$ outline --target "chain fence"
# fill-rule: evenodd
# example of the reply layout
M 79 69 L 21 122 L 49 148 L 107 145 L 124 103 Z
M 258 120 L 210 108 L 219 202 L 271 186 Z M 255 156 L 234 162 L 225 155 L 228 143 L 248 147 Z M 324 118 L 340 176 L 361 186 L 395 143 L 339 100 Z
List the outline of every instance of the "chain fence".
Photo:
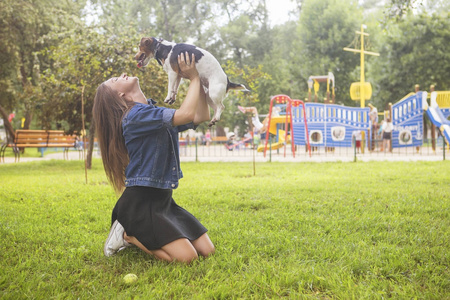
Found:
M 213 141 L 207 144 L 198 139 L 193 140 L 189 142 L 183 141 L 180 142 L 180 160 L 185 161 L 257 161 L 261 162 L 282 161 L 296 161 L 300 162 L 311 161 L 351 161 L 390 160 L 396 161 L 427 160 L 433 161 L 440 160 L 445 160 L 450 154 L 449 146 L 441 137 L 433 140 L 424 140 L 423 146 L 417 147 L 406 147 L 389 149 L 384 145 L 382 140 L 374 140 L 370 150 L 365 144 L 365 147 L 357 147 L 357 143 L 352 143 L 352 147 L 319 147 L 311 146 L 311 153 L 305 145 L 295 145 L 293 150 L 290 143 L 282 145 L 269 141 L 264 155 L 264 141 L 258 144 L 254 144 L 250 141 L 235 141 L 231 142 L 223 141 L 217 142 Z M 276 149 L 272 148 L 271 145 L 276 145 Z

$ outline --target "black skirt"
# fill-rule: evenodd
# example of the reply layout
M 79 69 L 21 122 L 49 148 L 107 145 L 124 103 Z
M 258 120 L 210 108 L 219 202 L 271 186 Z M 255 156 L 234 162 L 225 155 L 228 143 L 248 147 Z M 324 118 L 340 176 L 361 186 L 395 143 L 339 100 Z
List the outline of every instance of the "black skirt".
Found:
M 185 238 L 191 241 L 195 240 L 208 231 L 194 216 L 184 209 L 176 204 L 173 198 L 171 189 L 160 189 L 148 187 L 135 186 L 126 188 L 124 192 L 117 202 L 113 210 L 112 217 L 112 223 L 117 219 L 124 228 L 127 235 L 134 237 L 149 250 L 156 250 L 169 243 L 181 238 Z

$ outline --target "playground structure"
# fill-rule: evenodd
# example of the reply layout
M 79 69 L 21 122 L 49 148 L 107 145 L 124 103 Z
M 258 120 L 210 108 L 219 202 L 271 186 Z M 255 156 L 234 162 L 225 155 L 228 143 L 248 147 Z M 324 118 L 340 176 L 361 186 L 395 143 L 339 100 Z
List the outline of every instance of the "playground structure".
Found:
M 311 154 L 311 147 L 325 147 L 325 149 L 333 149 L 337 147 L 350 147 L 354 146 L 353 138 L 355 131 L 360 131 L 368 138 L 363 141 L 362 147 L 370 147 L 372 140 L 370 133 L 372 126 L 369 116 L 370 108 L 350 107 L 332 104 L 303 102 L 299 100 L 292 100 L 288 95 L 277 95 L 271 99 L 268 124 L 268 132 L 276 137 L 276 141 L 269 146 L 269 135 L 266 136 L 264 145 L 258 147 L 258 152 L 264 152 L 264 157 L 269 147 L 273 150 L 282 148 L 290 143 L 292 151 L 295 158 L 295 145 L 306 145 Z M 447 145 L 450 140 L 450 121 L 446 119 L 450 114 L 450 92 L 431 92 L 430 105 L 427 101 L 428 92 L 418 91 L 411 93 L 392 105 L 385 115 L 389 115 L 393 124 L 391 148 L 417 147 L 423 146 L 423 138 L 426 134 L 424 123 L 424 113 L 447 141 Z M 284 105 L 286 113 L 281 112 L 279 116 L 271 116 L 272 110 L 277 105 Z M 286 157 L 286 147 L 283 153 Z
M 335 105 L 335 76 L 330 72 L 326 75 L 310 76 L 307 81 L 308 85 L 308 101 L 306 104 L 302 102 L 302 106 L 298 105 L 290 105 L 289 96 L 279 96 L 279 99 L 275 98 L 277 102 L 287 102 L 286 115 L 286 125 L 288 118 L 292 129 L 291 133 L 292 137 L 292 149 L 294 149 L 294 145 L 307 145 L 310 151 L 310 146 L 317 147 L 323 146 L 327 149 L 333 151 L 335 147 L 352 147 L 352 138 L 355 132 L 359 130 L 364 142 L 364 137 L 368 135 L 368 131 L 371 127 L 369 116 L 370 109 L 365 107 L 365 101 L 371 99 L 371 83 L 365 82 L 364 71 L 364 54 L 378 56 L 378 53 L 366 51 L 364 48 L 364 36 L 370 35 L 364 32 L 365 25 L 361 25 L 361 31 L 356 32 L 360 37 L 361 40 L 360 49 L 343 48 L 344 50 L 359 53 L 361 57 L 361 73 L 360 82 L 353 83 L 350 90 L 351 98 L 361 102 L 360 108 Z M 323 103 L 317 103 L 319 86 L 320 82 L 327 82 L 326 98 Z M 278 144 L 284 142 L 280 137 L 277 131 Z M 311 91 L 314 87 L 314 103 L 312 102 Z M 266 136 L 266 144 L 264 150 L 264 154 L 266 153 L 268 136 Z M 270 106 L 272 110 L 274 97 L 272 97 Z M 330 99 L 330 85 L 332 97 Z M 279 147 L 277 143 L 272 146 Z
M 276 136 L 276 142 L 270 145 L 270 149 L 274 150 L 282 147 L 290 143 L 293 156 L 295 157 L 295 141 L 296 137 L 295 130 L 293 126 L 293 113 L 292 115 L 293 108 L 300 107 L 300 105 L 304 108 L 306 104 L 302 101 L 297 99 L 293 100 L 288 95 L 278 95 L 271 98 L 269 112 L 267 128 L 268 126 L 268 134 L 266 134 L 265 142 L 264 146 L 258 147 L 258 152 L 264 152 L 264 158 L 269 146 L 269 135 L 272 134 Z M 274 106 L 274 102 L 278 105 L 285 105 L 285 116 L 272 117 L 272 113 Z M 308 125 L 304 117 L 304 126 L 302 134 L 307 137 L 306 142 L 305 141 L 311 156 L 311 150 L 309 142 Z M 284 129 L 279 128 L 283 123 L 284 120 Z M 284 156 L 286 156 L 286 147 L 284 150 Z M 305 109 L 303 113 L 306 113 Z
M 306 103 L 304 107 L 295 107 L 293 110 L 293 126 L 295 135 L 298 137 L 295 141 L 295 145 L 305 145 L 305 140 L 308 139 L 311 146 L 316 147 L 322 146 L 327 148 L 342 147 L 352 147 L 352 138 L 354 131 L 362 131 L 366 132 L 370 127 L 369 116 L 369 108 L 365 108 L 347 107 L 339 105 L 316 103 Z M 304 123 L 308 124 L 309 132 L 308 138 L 302 135 Z
M 433 125 L 437 127 L 441 132 L 442 136 L 444 136 L 447 140 L 447 144 L 450 144 L 450 121 L 447 119 L 450 115 L 450 92 L 440 92 L 432 91 L 430 101 L 430 106 L 425 105 L 424 109 L 426 112 L 428 117 L 431 121 Z
M 389 114 L 393 117 L 391 119 L 394 128 L 392 132 L 391 144 L 392 148 L 413 147 L 417 147 L 422 146 L 423 136 L 423 108 L 426 104 L 426 98 L 427 94 L 426 92 L 418 91 L 418 92 L 409 94 L 393 105 L 390 105 L 390 110 Z
M 354 49 L 346 47 L 342 50 L 361 54 L 360 55 L 360 69 L 361 67 L 360 76 L 360 82 L 353 82 L 350 88 L 350 92 L 352 100 L 360 100 L 361 109 L 365 107 L 365 101 L 371 99 L 372 89 L 370 82 L 365 82 L 365 73 L 364 71 L 365 55 L 379 56 L 380 54 L 376 52 L 367 51 L 364 47 L 364 37 L 369 35 L 368 33 L 363 31 L 368 27 L 362 23 L 360 31 L 356 31 L 356 34 L 360 36 L 360 49 Z
M 432 146 L 434 152 L 435 150 L 435 128 L 439 129 L 444 139 L 446 139 L 448 144 L 450 140 L 450 121 L 447 119 L 450 114 L 450 92 L 446 91 L 432 91 L 430 96 L 430 105 L 427 101 L 429 94 L 425 91 L 417 91 L 414 93 L 410 93 L 398 102 L 391 106 L 389 113 L 392 117 L 393 126 L 392 137 L 392 148 L 415 147 L 419 147 L 423 146 L 423 137 L 427 134 L 424 124 L 424 112 L 432 124 L 431 134 Z
M 279 95 L 271 98 L 270 111 L 263 122 L 266 136 L 261 140 L 262 144 L 257 143 L 259 152 L 269 152 L 269 161 L 288 158 L 286 154 L 291 147 L 293 154 L 290 158 L 307 161 L 309 152 L 309 159 L 324 161 L 338 159 L 347 160 L 350 156 L 353 161 L 357 159 L 417 159 L 434 160 L 441 153 L 444 159 L 449 149 L 448 142 L 450 131 L 450 125 L 447 119 L 450 115 L 450 91 L 445 92 L 441 91 L 434 92 L 432 87 L 429 92 L 421 91 L 417 85 L 415 92 L 409 94 L 378 114 L 390 119 L 393 123 L 391 141 L 392 151 L 386 151 L 390 148 L 381 147 L 379 132 L 376 127 L 372 127 L 370 115 L 370 108 L 348 107 L 341 105 L 303 102 L 299 100 L 292 100 L 288 95 Z M 219 144 L 213 144 L 208 147 L 185 147 L 181 153 L 186 157 L 207 159 L 212 156 L 227 160 L 238 156 L 239 160 L 252 156 L 254 160 L 256 151 L 230 151 L 230 148 L 250 149 L 246 147 L 239 147 L 244 143 L 237 143 L 227 147 L 223 145 L 224 141 Z M 368 140 L 361 139 L 359 144 L 357 134 L 361 137 L 363 132 L 367 134 Z M 253 123 L 252 113 L 247 111 L 249 125 Z M 374 138 L 369 134 L 372 130 L 378 133 Z M 361 147 L 361 155 L 357 155 L 358 143 Z M 371 150 L 365 154 L 362 150 L 366 147 Z M 306 145 L 304 155 L 299 154 L 304 151 L 301 145 Z M 442 142 L 447 142 L 447 146 L 443 146 Z M 256 159 L 263 160 L 262 156 Z M 279 115 L 272 113 L 276 111 Z M 436 134 L 441 133 L 442 137 Z
M 392 116 L 393 129 L 392 134 L 392 148 L 415 147 L 419 147 L 423 145 L 424 127 L 424 111 L 434 126 L 439 129 L 442 135 L 449 144 L 450 138 L 450 121 L 446 119 L 450 116 L 450 92 L 431 92 L 430 105 L 427 102 L 427 91 L 418 91 L 408 95 L 396 103 L 391 106 L 389 114 Z M 329 147 L 352 147 L 352 136 L 354 131 L 359 130 L 365 133 L 366 139 L 362 147 L 371 145 L 371 135 L 368 134 L 371 127 L 369 116 L 369 108 L 358 108 L 335 105 L 315 103 L 306 103 L 306 120 L 309 130 L 309 141 L 312 147 L 318 146 Z M 305 145 L 305 139 L 302 134 L 304 121 L 303 116 L 302 107 L 293 108 L 293 123 L 294 133 L 298 137 L 295 141 L 296 145 Z M 432 137 L 434 140 L 434 133 L 432 129 Z
M 311 102 L 311 89 L 314 88 L 314 102 L 317 103 L 318 97 L 318 93 L 320 85 L 320 82 L 326 82 L 327 84 L 326 99 L 325 98 L 326 103 L 330 103 L 334 104 L 335 100 L 335 78 L 333 73 L 329 71 L 328 75 L 322 76 L 311 76 L 309 77 L 307 82 L 308 86 L 308 98 Z M 330 96 L 330 83 L 331 85 L 331 99 Z
M 361 68 L 360 81 L 352 83 L 350 90 L 351 100 L 360 101 L 360 107 L 348 107 L 334 104 L 335 98 L 334 92 L 335 80 L 333 73 L 323 76 L 309 76 L 308 81 L 308 98 L 306 104 L 299 100 L 292 100 L 289 96 L 279 95 L 272 98 L 270 104 L 268 128 L 269 133 L 276 136 L 276 142 L 271 144 L 271 149 L 279 149 L 291 142 L 291 149 L 295 158 L 295 145 L 307 145 L 311 155 L 311 148 L 325 147 L 326 151 L 333 151 L 335 147 L 351 147 L 357 143 L 353 139 L 357 132 L 362 139 L 361 148 L 362 154 L 366 145 L 373 152 L 376 139 L 369 115 L 370 109 L 365 107 L 365 102 L 372 97 L 372 88 L 370 83 L 365 81 L 364 70 L 364 55 L 379 56 L 379 53 L 367 51 L 364 47 L 364 37 L 370 35 L 363 30 L 367 27 L 361 24 L 361 31 L 355 31 L 360 37 L 360 49 L 353 49 L 347 47 L 343 50 L 360 54 L 360 64 Z M 416 147 L 418 151 L 423 144 L 423 137 L 427 133 L 424 124 L 424 111 L 432 123 L 432 147 L 435 152 L 435 128 L 439 129 L 443 137 L 450 143 L 450 121 L 446 119 L 450 114 L 450 92 L 431 92 L 430 106 L 427 102 L 428 92 L 420 91 L 416 85 L 416 92 L 409 94 L 393 105 L 389 103 L 389 110 L 384 113 L 385 117 L 389 116 L 393 125 L 390 148 Z M 320 82 L 327 82 L 327 96 L 323 103 L 317 103 Z M 271 117 L 274 101 L 278 105 L 285 105 L 286 109 L 285 116 Z M 258 148 L 259 152 L 264 151 L 264 158 L 268 147 L 269 134 L 266 134 L 265 145 Z M 314 101 L 312 103 L 311 91 L 313 87 L 315 92 Z M 330 85 L 332 96 L 330 100 Z M 284 121 L 284 130 L 281 128 Z M 286 147 L 284 153 L 286 156 Z

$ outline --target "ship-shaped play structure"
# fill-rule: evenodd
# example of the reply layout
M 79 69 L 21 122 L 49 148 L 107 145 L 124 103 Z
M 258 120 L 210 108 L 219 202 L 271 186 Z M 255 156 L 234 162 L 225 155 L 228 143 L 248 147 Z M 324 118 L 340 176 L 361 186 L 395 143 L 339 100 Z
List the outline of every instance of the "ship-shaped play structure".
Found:
M 362 107 L 350 107 L 334 104 L 334 89 L 335 81 L 334 76 L 331 72 L 324 76 L 310 76 L 308 80 L 309 96 L 306 102 L 290 98 L 286 95 L 277 95 L 271 98 L 268 119 L 269 132 L 275 137 L 275 141 L 269 141 L 269 134 L 266 135 L 265 143 L 258 147 L 258 151 L 266 153 L 268 149 L 278 149 L 290 143 L 293 155 L 295 156 L 294 145 L 306 145 L 311 155 L 311 148 L 325 147 L 325 149 L 332 151 L 337 147 L 351 147 L 355 144 L 353 140 L 356 130 L 362 137 L 362 151 L 366 145 L 369 150 L 373 150 L 375 134 L 369 116 L 370 108 L 365 107 L 365 101 L 371 99 L 372 89 L 370 83 L 364 81 L 364 55 L 378 56 L 378 53 L 364 50 L 364 36 L 368 36 L 363 24 L 360 31 L 355 32 L 361 38 L 360 49 L 343 48 L 347 51 L 359 53 L 361 57 L 361 77 L 359 82 L 351 83 L 350 92 L 352 100 L 360 101 Z M 450 143 L 450 122 L 448 118 L 450 114 L 450 91 L 432 91 L 431 95 L 424 91 L 420 91 L 416 85 L 416 92 L 409 94 L 394 104 L 389 104 L 389 110 L 384 112 L 385 118 L 391 119 L 393 126 L 391 148 L 418 147 L 423 146 L 424 128 L 424 113 L 429 118 L 433 125 L 432 130 L 433 150 L 435 149 L 434 138 L 434 128 L 438 128 L 442 136 Z M 326 98 L 323 103 L 317 103 L 317 94 L 320 82 L 326 82 L 327 86 Z M 279 117 L 271 118 L 274 106 L 279 106 L 281 112 Z M 314 87 L 315 94 L 313 103 L 311 91 Z

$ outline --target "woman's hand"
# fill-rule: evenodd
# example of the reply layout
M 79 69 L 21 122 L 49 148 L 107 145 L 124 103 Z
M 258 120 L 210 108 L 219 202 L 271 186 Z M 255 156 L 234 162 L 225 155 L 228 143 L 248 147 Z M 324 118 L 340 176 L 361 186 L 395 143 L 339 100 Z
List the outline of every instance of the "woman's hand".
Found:
M 178 57 L 178 63 L 180 70 L 180 75 L 185 78 L 191 80 L 199 76 L 198 72 L 195 66 L 195 56 L 192 52 L 192 56 L 190 59 L 188 52 L 184 53 L 181 53 Z
M 201 94 L 201 88 L 200 78 L 197 70 L 195 66 L 195 57 L 193 53 L 190 59 L 188 52 L 182 53 L 178 56 L 178 62 L 180 74 L 181 76 L 190 80 L 188 91 L 185 99 L 182 103 L 179 109 L 175 111 L 173 118 L 172 124 L 175 126 L 187 124 L 194 121 L 200 99 L 205 99 L 205 96 Z M 204 102 L 206 103 L 206 99 Z

